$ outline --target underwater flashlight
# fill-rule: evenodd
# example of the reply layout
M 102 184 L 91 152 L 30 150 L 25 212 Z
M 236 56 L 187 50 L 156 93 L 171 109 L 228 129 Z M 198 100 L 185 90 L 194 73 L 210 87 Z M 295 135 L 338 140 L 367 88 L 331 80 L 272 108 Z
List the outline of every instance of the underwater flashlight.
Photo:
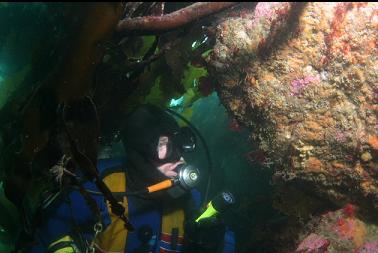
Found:
M 211 217 L 219 213 L 223 212 L 236 202 L 232 193 L 227 191 L 224 191 L 219 194 L 215 196 L 213 200 L 212 200 L 208 203 L 207 208 L 196 220 L 197 224 L 200 220 Z
M 194 187 L 199 181 L 199 170 L 193 166 L 189 164 L 181 164 L 177 166 L 176 170 L 178 174 L 176 178 L 165 180 L 159 183 L 147 187 L 148 192 L 150 193 L 170 188 L 170 193 L 174 196 L 178 196 Z

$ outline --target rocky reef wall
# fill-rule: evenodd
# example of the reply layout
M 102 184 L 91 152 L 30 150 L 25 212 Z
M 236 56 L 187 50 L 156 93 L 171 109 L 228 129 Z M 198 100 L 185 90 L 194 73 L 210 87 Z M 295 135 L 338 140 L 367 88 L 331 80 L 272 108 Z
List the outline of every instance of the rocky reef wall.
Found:
M 378 103 L 378 3 L 267 3 L 261 2 L 256 5 L 245 6 L 228 12 L 228 18 L 219 18 L 214 30 L 215 44 L 213 52 L 207 59 L 210 75 L 217 83 L 217 91 L 227 109 L 241 123 L 249 128 L 251 139 L 259 143 L 259 159 L 267 166 L 274 166 L 275 171 L 274 180 L 277 186 L 280 201 L 276 201 L 276 206 L 284 212 L 292 215 L 303 216 L 316 214 L 330 208 L 338 209 L 348 203 L 353 203 L 360 207 L 361 216 L 377 221 L 378 199 Z

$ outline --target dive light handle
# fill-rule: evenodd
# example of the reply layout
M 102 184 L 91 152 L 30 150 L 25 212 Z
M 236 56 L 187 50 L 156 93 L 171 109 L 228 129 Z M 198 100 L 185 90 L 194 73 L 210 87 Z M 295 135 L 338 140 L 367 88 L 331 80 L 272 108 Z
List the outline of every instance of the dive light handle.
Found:
M 235 199 L 232 193 L 228 191 L 224 191 L 214 197 L 214 199 L 209 202 L 206 209 L 195 221 L 197 223 L 203 219 L 213 217 L 213 216 L 223 212 L 226 210 L 235 203 Z

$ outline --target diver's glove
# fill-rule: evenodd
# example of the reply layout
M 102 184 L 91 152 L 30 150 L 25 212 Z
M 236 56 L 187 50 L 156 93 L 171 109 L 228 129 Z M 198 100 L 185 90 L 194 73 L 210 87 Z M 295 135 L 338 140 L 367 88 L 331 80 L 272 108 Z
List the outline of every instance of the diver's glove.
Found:
M 186 243 L 185 248 L 185 252 L 192 253 L 192 252 L 201 253 L 214 253 L 219 252 L 223 247 L 223 240 L 226 229 L 226 227 L 223 221 L 220 217 L 209 217 L 201 219 L 199 222 L 192 221 L 186 223 L 185 230 L 186 237 L 185 240 Z

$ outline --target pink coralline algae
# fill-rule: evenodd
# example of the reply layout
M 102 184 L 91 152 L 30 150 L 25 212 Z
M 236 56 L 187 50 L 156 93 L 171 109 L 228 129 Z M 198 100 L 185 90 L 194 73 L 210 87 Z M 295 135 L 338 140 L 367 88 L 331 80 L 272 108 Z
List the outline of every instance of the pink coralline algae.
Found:
M 374 240 L 376 241 L 369 242 L 364 245 L 358 252 L 359 253 L 377 253 L 378 251 L 378 240 Z
M 344 142 L 348 139 L 347 138 L 345 134 L 341 132 L 337 132 L 335 136 L 335 140 L 337 140 L 339 142 Z
M 271 17 L 274 13 L 274 9 L 273 7 L 277 6 L 281 3 L 279 2 L 259 2 L 256 6 L 254 14 L 254 17 L 256 20 L 261 18 L 262 17 Z
M 307 76 L 305 77 L 300 79 L 296 79 L 291 82 L 291 95 L 298 95 L 301 90 L 305 87 L 312 83 L 320 81 L 318 76 Z
M 330 243 L 330 241 L 316 234 L 312 233 L 307 237 L 303 240 L 296 250 L 296 252 L 311 253 L 322 253 L 326 252 Z

